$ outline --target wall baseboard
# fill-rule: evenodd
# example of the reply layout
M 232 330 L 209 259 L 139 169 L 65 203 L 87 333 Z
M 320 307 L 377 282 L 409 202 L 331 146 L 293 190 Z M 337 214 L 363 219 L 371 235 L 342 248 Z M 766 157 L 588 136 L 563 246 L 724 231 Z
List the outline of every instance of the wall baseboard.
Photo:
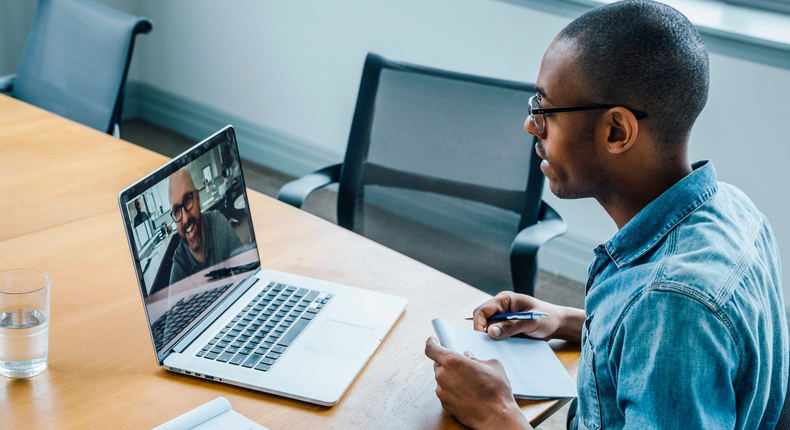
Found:
M 240 118 L 217 109 L 141 82 L 127 82 L 123 112 L 123 119 L 137 118 L 173 131 L 198 141 L 202 140 L 228 124 L 233 125 L 236 133 L 240 154 L 246 160 L 298 177 L 319 169 L 342 161 L 343 155 L 331 153 L 299 139 Z
M 144 83 L 131 81 L 127 83 L 123 115 L 124 119 L 138 118 L 194 139 L 198 142 L 228 124 L 232 124 L 236 132 L 240 155 L 246 160 L 297 177 L 343 160 L 342 154 L 334 154 L 316 147 L 310 143 L 260 125 L 249 122 L 231 114 Z M 548 272 L 582 283 L 586 282 L 588 265 L 593 258 L 593 250 L 598 244 L 589 244 L 585 239 L 570 233 L 553 240 L 544 245 L 539 252 L 539 267 Z M 443 217 L 452 218 L 454 226 L 458 221 L 458 215 L 449 212 L 440 214 L 433 213 L 430 220 L 414 220 L 439 229 L 444 223 L 439 222 Z M 503 221 L 493 217 L 487 218 L 484 213 L 472 220 L 479 225 L 495 225 Z M 396 207 L 401 207 L 404 216 L 414 213 L 427 213 L 423 210 L 412 211 L 408 208 L 420 202 L 402 202 Z M 473 231 L 475 226 L 468 224 Z M 382 203 L 386 207 L 393 206 Z

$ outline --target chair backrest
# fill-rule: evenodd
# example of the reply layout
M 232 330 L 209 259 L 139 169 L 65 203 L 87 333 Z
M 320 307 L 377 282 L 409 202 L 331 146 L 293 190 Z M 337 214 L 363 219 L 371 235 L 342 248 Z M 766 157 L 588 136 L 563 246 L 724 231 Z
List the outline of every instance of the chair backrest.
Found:
M 148 19 L 135 17 L 90 0 L 39 0 L 35 16 L 25 46 L 12 93 L 14 97 L 101 131 L 111 133 L 114 125 L 120 118 L 123 91 L 136 34 L 149 32 L 153 26 Z
M 778 422 L 775 428 L 777 430 L 790 430 L 790 381 L 788 381 L 788 384 L 785 398 Z
M 366 236 L 482 289 L 496 291 L 512 288 L 509 254 L 511 242 L 519 231 L 537 221 L 543 183 L 539 157 L 535 156 L 534 139 L 523 129 L 528 100 L 536 92 L 535 85 L 456 73 L 390 61 L 374 54 L 367 54 L 346 154 L 341 174 L 338 199 L 338 221 L 340 225 Z

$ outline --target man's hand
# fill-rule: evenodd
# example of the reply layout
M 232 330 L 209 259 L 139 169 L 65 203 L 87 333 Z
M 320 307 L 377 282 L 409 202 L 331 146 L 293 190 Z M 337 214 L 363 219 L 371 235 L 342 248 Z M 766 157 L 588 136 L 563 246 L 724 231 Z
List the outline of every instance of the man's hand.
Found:
M 435 376 L 437 383 L 436 393 L 444 408 L 461 422 L 474 429 L 494 429 L 498 430 L 515 429 L 532 429 L 523 415 L 512 394 L 512 390 L 501 363 L 497 360 L 480 361 L 472 357 L 468 351 L 463 355 L 441 346 L 434 336 L 426 341 L 425 353 L 434 363 Z
M 543 340 L 556 339 L 561 339 L 580 342 L 582 326 L 585 319 L 585 312 L 580 309 L 560 306 L 545 302 L 526 295 L 509 292 L 501 292 L 474 310 L 474 330 L 479 331 L 485 331 L 492 339 L 503 339 L 519 334 L 523 334 L 531 338 Z M 517 320 L 497 322 L 492 322 L 488 320 L 495 314 L 521 312 L 538 311 L 548 313 L 547 317 L 534 320 Z

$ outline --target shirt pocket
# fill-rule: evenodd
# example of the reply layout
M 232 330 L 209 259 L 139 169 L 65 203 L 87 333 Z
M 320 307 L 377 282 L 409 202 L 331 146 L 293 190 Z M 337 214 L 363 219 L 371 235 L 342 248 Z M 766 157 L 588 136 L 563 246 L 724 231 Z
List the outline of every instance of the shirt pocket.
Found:
M 588 316 L 583 326 L 582 333 L 582 344 L 579 368 L 577 375 L 578 397 L 578 404 L 577 421 L 579 430 L 589 429 L 594 430 L 600 429 L 601 425 L 601 416 L 596 374 L 595 373 L 595 350 L 589 338 L 589 326 L 593 316 Z

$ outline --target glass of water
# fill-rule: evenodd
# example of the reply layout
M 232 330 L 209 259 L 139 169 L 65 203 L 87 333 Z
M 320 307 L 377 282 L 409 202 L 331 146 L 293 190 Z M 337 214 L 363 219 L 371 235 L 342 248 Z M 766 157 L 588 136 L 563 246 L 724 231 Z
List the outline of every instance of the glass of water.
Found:
M 0 375 L 13 378 L 30 377 L 41 373 L 47 368 L 48 336 L 50 313 L 50 279 L 46 274 L 32 270 L 0 270 Z

